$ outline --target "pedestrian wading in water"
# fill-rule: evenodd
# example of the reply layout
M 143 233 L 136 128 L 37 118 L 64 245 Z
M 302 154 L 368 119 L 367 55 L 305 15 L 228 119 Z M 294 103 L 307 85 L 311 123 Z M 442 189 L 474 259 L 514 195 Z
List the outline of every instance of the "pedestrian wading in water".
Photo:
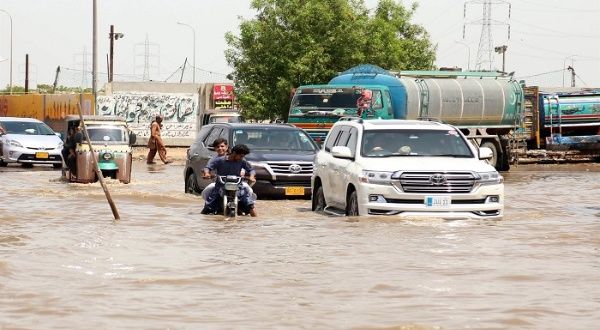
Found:
M 147 164 L 155 164 L 154 159 L 157 152 L 161 160 L 164 164 L 168 164 L 173 161 L 167 158 L 167 151 L 161 136 L 161 132 L 162 124 L 163 119 L 161 115 L 157 115 L 153 121 L 152 121 L 150 129 L 151 131 L 150 137 L 148 141 L 148 145 L 149 150 L 147 158 Z

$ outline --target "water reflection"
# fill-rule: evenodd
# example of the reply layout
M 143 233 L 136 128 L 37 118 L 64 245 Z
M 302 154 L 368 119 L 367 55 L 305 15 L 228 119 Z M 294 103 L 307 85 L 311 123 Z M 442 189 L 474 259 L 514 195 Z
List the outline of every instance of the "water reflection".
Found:
M 600 248 L 597 195 L 600 173 L 576 170 L 534 171 L 521 168 L 506 175 L 506 213 L 504 221 L 482 221 L 419 219 L 401 221 L 387 217 L 338 217 L 311 213 L 309 200 L 259 201 L 260 217 L 224 221 L 224 217 L 200 215 L 202 204 L 200 197 L 183 194 L 183 166 L 148 166 L 136 161 L 131 185 L 106 181 L 123 220 L 114 223 L 100 184 L 71 184 L 60 181 L 60 171 L 12 168 L 0 169 L 4 187 L 0 192 L 0 325 L 9 328 L 36 328 L 42 323 L 49 328 L 258 328 L 406 328 L 411 329 L 456 328 L 595 328 L 600 322 L 599 305 L 598 254 Z

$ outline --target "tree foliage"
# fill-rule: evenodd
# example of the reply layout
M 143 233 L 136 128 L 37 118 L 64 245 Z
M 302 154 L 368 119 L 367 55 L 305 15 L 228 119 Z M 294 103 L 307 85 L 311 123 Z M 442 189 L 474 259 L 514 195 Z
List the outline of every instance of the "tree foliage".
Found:
M 410 22 L 416 7 L 407 8 L 393 0 L 381 0 L 371 13 L 366 7 L 363 0 L 253 0 L 251 6 L 257 13 L 255 18 L 241 21 L 239 36 L 230 32 L 225 35 L 229 47 L 226 51 L 226 59 L 234 70 L 232 74 L 239 102 L 247 117 L 255 119 L 270 119 L 287 117 L 291 90 L 300 85 L 326 83 L 339 72 L 359 64 L 370 63 L 392 70 L 419 69 L 430 69 L 435 58 L 435 51 L 424 28 Z

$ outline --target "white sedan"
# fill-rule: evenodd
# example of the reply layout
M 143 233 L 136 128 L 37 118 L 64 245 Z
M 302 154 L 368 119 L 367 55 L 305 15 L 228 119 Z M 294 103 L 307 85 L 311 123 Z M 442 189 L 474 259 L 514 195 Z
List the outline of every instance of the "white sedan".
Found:
M 61 152 L 63 147 L 63 143 L 59 136 L 46 124 L 36 119 L 29 118 L 7 117 L 0 117 L 0 166 L 5 166 L 9 163 L 20 163 L 26 166 L 31 166 L 34 164 L 46 164 L 51 165 L 56 168 L 62 167 L 62 157 Z

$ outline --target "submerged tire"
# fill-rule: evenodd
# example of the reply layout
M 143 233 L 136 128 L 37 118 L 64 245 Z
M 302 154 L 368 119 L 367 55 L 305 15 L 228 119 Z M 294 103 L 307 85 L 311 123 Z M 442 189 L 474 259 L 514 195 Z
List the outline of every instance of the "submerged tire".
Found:
M 325 199 L 324 195 L 323 188 L 320 184 L 314 193 L 313 192 L 312 207 L 312 211 L 319 212 L 323 212 L 326 207 Z
M 192 171 L 187 177 L 186 179 L 185 186 L 185 193 L 197 195 L 200 194 L 200 193 L 195 175 Z
M 348 197 L 346 205 L 346 215 L 349 216 L 358 216 L 359 214 L 357 192 L 354 190 Z

